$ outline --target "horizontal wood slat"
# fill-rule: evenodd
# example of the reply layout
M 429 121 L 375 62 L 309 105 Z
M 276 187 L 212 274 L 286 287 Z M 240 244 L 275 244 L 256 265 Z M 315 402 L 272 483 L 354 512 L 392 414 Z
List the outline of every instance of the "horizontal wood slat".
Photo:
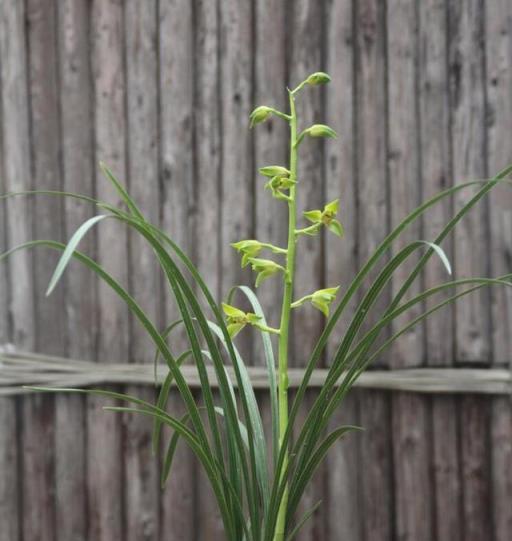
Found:
M 19 352 L 0 353 L 0 396 L 30 393 L 30 389 L 26 389 L 21 386 L 34 385 L 64 387 L 87 387 L 95 385 L 118 384 L 150 385 L 156 383 L 152 364 L 122 363 L 97 363 Z M 500 368 L 487 369 L 465 368 L 406 368 L 391 370 L 373 370 L 365 372 L 355 383 L 355 387 L 363 388 L 424 393 L 466 393 L 506 395 L 512 393 L 512 377 L 509 370 Z M 249 366 L 248 371 L 255 389 L 268 389 L 267 368 L 259 366 Z M 187 383 L 195 389 L 201 386 L 195 366 L 189 365 L 181 368 Z M 317 369 L 313 372 L 309 386 L 314 389 L 322 386 L 328 373 L 327 369 Z M 297 388 L 303 379 L 304 368 L 291 368 L 289 375 L 291 388 Z M 159 365 L 156 372 L 157 383 L 161 384 L 167 373 L 167 367 Z M 208 374 L 213 387 L 217 386 L 213 367 L 208 367 Z

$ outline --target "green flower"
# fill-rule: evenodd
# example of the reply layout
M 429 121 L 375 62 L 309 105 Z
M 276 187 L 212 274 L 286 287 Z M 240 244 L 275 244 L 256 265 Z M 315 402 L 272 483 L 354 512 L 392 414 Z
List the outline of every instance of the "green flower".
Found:
M 307 211 L 303 213 L 304 217 L 309 221 L 313 223 L 316 227 L 306 228 L 311 230 L 312 233 L 316 233 L 321 225 L 323 225 L 329 229 L 333 233 L 341 238 L 344 234 L 344 230 L 342 224 L 335 218 L 338 212 L 339 200 L 337 199 L 325 205 L 323 211 L 317 210 Z M 309 231 L 301 230 L 305 232 L 309 234 Z
M 315 85 L 326 84 L 330 82 L 331 78 L 327 73 L 323 72 L 316 72 L 312 74 L 306 79 L 306 83 L 311 85 Z
M 233 338 L 248 324 L 255 324 L 262 318 L 253 313 L 247 313 L 237 308 L 222 302 L 223 310 L 226 316 L 227 329 L 231 338 Z
M 263 244 L 256 240 L 243 240 L 230 245 L 238 251 L 238 252 L 243 254 L 241 263 L 242 269 L 249 263 L 249 259 L 255 257 L 260 253 L 263 248 Z
M 318 290 L 311 295 L 311 301 L 312 305 L 318 309 L 327 317 L 329 316 L 329 306 L 335 299 L 340 286 L 337 287 Z
M 276 165 L 266 166 L 259 169 L 259 171 L 262 175 L 270 178 L 277 177 L 289 177 L 290 171 L 284 167 Z
M 286 177 L 275 176 L 265 184 L 265 189 L 270 189 L 274 197 L 278 199 L 285 199 L 288 197 L 280 190 L 291 188 L 297 182 Z
M 250 115 L 250 126 L 251 128 L 256 124 L 264 122 L 268 117 L 272 115 L 273 109 L 269 107 L 265 106 L 260 106 L 255 108 Z
M 285 269 L 280 265 L 271 260 L 256 258 L 249 258 L 248 260 L 251 264 L 253 271 L 258 273 L 255 284 L 255 287 L 258 287 L 264 280 L 273 275 L 281 271 L 285 272 Z

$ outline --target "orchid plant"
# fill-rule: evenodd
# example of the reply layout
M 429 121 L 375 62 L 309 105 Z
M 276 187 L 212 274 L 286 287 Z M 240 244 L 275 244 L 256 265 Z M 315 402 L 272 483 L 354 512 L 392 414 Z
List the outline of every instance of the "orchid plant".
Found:
M 47 247 L 62 253 L 46 293 L 52 293 L 72 257 L 88 267 L 112 288 L 147 332 L 156 348 L 155 363 L 162 357 L 168 369 L 155 404 L 111 390 L 31 388 L 42 391 L 92 393 L 124 401 L 128 406 L 105 406 L 108 411 L 139 413 L 153 419 L 153 449 L 158 450 L 164 425 L 172 430 L 162 470 L 162 484 L 168 477 L 179 440 L 188 444 L 206 472 L 219 508 L 227 541 L 291 541 L 318 505 L 300 517 L 296 517 L 303 492 L 332 445 L 357 426 L 341 426 L 329 432 L 330 420 L 361 373 L 382 351 L 411 328 L 442 307 L 482 287 L 498 285 L 511 286 L 511 273 L 501 277 L 450 280 L 425 290 L 405 300 L 405 295 L 435 253 L 451 274 L 450 264 L 440 245 L 458 223 L 492 188 L 506 180 L 512 170 L 511 166 L 490 180 L 461 183 L 450 187 L 417 207 L 384 238 L 344 291 L 335 309 L 331 309 L 341 291 L 336 283 L 295 300 L 294 295 L 296 256 L 303 235 L 316 236 L 324 229 L 341 239 L 344 233 L 337 199 L 326 204 L 323 208 L 303 211 L 304 223 L 298 226 L 297 191 L 308 180 L 300 177 L 298 166 L 300 146 L 310 137 L 334 138 L 337 134 L 328 125 L 318 124 L 299 130 L 296 107 L 301 91 L 330 82 L 328 74 L 316 71 L 288 93 L 289 109 L 286 113 L 265 105 L 256 108 L 250 115 L 250 126 L 255 126 L 275 115 L 290 127 L 289 163 L 261 167 L 259 171 L 266 180 L 265 188 L 288 209 L 288 244 L 282 247 L 254 239 L 241 240 L 231 246 L 240 253 L 242 267 L 250 266 L 255 274 L 255 288 L 268 279 L 281 279 L 283 286 L 281 319 L 274 327 L 268 323 L 254 290 L 238 285 L 220 306 L 190 259 L 166 233 L 148 221 L 113 173 L 103 163 L 101 167 L 125 204 L 125 209 L 86 196 L 48 191 L 31 193 L 76 198 L 96 206 L 101 212 L 81 225 L 66 245 L 50 240 L 30 241 L 3 254 L 0 259 L 22 248 Z M 122 223 L 144 238 L 153 251 L 178 307 L 179 318 L 160 331 L 124 287 L 97 262 L 77 250 L 80 241 L 95 225 L 108 218 Z M 290 408 L 288 393 L 289 331 L 292 312 L 309 302 L 328 319 L 310 357 Z M 236 336 L 251 326 L 261 337 L 268 376 L 272 423 L 271 433 L 266 435 L 248 370 L 235 344 Z M 390 249 L 403 232 L 432 208 L 454 194 L 469 189 L 477 190 L 432 241 L 418 240 L 408 244 L 389 257 Z M 349 325 L 333 347 L 327 376 L 301 427 L 295 425 L 309 383 L 333 331 L 352 300 L 357 300 Z M 372 325 L 364 325 L 370 313 L 383 308 L 376 302 L 390 285 L 391 278 L 408 257 L 422 251 L 407 279 Z M 427 298 L 449 292 L 442 299 L 381 341 L 382 331 L 409 309 L 421 307 Z M 199 405 L 180 368 L 186 359 L 192 360 L 199 376 L 203 405 Z M 181 418 L 168 411 L 167 402 L 173 384 L 177 388 L 186 412 Z M 185 351 L 174 352 L 173 332 L 182 326 L 189 341 Z M 249 313 L 232 304 L 234 291 L 239 291 L 253 307 Z M 206 367 L 212 366 L 219 392 L 214 397 L 211 373 Z M 379 270 L 369 286 L 368 279 L 373 270 Z M 277 342 L 277 364 L 274 355 L 274 335 Z M 272 452 L 267 454 L 267 438 Z

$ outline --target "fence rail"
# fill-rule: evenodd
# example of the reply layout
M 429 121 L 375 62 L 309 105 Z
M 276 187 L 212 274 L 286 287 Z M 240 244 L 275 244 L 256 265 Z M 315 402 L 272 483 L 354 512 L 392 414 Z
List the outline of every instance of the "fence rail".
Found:
M 35 392 L 25 386 L 69 387 L 86 387 L 115 384 L 120 385 L 161 385 L 167 374 L 167 367 L 158 364 L 155 371 L 153 365 L 136 363 L 96 363 L 28 353 L 11 351 L 10 353 L 0 353 L 0 397 Z M 365 371 L 353 386 L 363 389 L 375 389 L 435 394 L 440 393 L 456 394 L 463 393 L 505 395 L 512 393 L 512 378 L 509 369 L 441 368 L 412 368 L 408 369 L 380 370 Z M 268 389 L 269 383 L 266 368 L 258 366 L 248 366 L 248 373 L 255 389 Z M 193 388 L 200 388 L 200 380 L 195 367 L 190 365 L 181 366 L 186 383 Z M 314 389 L 322 386 L 328 373 L 328 369 L 315 369 L 310 379 L 309 388 Z M 289 383 L 291 388 L 297 388 L 303 379 L 304 369 L 291 368 L 289 372 Z M 217 387 L 217 381 L 213 367 L 207 367 L 207 373 L 213 388 Z M 228 367 L 232 381 L 236 382 L 232 369 Z

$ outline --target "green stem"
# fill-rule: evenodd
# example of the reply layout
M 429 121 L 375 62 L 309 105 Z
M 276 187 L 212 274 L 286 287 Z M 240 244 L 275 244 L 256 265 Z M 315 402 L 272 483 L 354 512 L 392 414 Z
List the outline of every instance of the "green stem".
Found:
M 288 204 L 289 212 L 288 241 L 283 299 L 280 328 L 278 358 L 278 391 L 279 413 L 279 449 L 281 450 L 283 439 L 288 427 L 288 353 L 290 316 L 293 293 L 295 261 L 296 237 L 295 233 L 296 221 L 296 201 L 295 197 L 296 185 L 294 184 L 290 187 Z M 297 136 L 297 120 L 293 93 L 289 91 L 290 111 L 290 179 L 297 181 L 297 150 L 296 146 Z M 280 505 L 277 518 L 274 541 L 284 541 L 286 526 L 286 516 L 289 488 L 286 486 Z M 289 459 L 287 452 L 283 461 L 282 472 L 286 471 Z

